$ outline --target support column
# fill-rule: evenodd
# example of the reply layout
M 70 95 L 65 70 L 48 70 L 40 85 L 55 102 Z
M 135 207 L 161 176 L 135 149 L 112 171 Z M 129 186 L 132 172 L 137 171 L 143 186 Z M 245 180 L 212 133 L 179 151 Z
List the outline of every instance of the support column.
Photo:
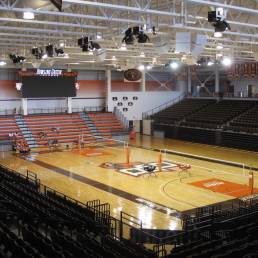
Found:
M 140 84 L 140 90 L 141 92 L 145 92 L 146 90 L 146 74 L 144 69 L 142 72 L 142 76 Z
M 73 98 L 69 97 L 67 98 L 67 102 L 68 114 L 71 114 L 72 112 L 72 99 Z
M 191 66 L 188 66 L 187 69 L 187 94 L 191 96 L 192 94 L 192 85 L 191 70 Z
M 111 105 L 111 71 L 112 70 L 108 69 L 106 71 L 106 109 L 111 112 L 113 111 Z
M 220 81 L 219 74 L 219 69 L 218 64 L 215 64 L 215 95 L 218 96 L 219 94 L 219 79 Z
M 28 115 L 28 103 L 27 105 L 28 101 L 27 103 L 27 98 L 22 98 L 22 105 L 23 115 Z

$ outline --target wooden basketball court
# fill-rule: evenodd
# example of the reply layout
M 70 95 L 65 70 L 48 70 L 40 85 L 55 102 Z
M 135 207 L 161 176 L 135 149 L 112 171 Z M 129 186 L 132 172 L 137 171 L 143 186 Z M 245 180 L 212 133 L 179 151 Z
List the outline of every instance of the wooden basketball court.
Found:
M 130 147 L 130 162 L 134 163 L 132 174 L 124 172 L 125 167 L 118 167 L 126 162 L 126 151 L 124 146 L 111 146 L 91 148 L 79 150 L 42 151 L 38 150 L 27 156 L 21 156 L 6 152 L 1 153 L 0 163 L 25 174 L 28 169 L 37 174 L 42 183 L 84 203 L 90 200 L 99 199 L 103 202 L 111 203 L 111 215 L 119 219 L 121 210 L 141 220 L 144 228 L 161 229 L 181 229 L 181 213 L 200 207 L 232 200 L 243 195 L 232 195 L 226 190 L 216 192 L 216 188 L 200 187 L 199 182 L 213 180 L 220 182 L 229 182 L 233 185 L 240 185 L 236 190 L 241 192 L 241 185 L 247 190 L 244 195 L 248 193 L 248 170 L 243 168 L 229 165 L 170 154 L 163 155 L 164 169 L 160 172 L 156 172 L 154 177 L 145 172 L 135 176 L 133 171 L 141 171 L 141 164 L 156 164 L 159 157 L 159 152 L 147 148 L 157 148 L 173 150 L 220 159 L 243 163 L 249 166 L 258 167 L 258 154 L 244 151 L 214 147 L 206 145 L 187 143 L 179 141 L 156 139 L 145 136 L 139 136 L 130 143 L 136 147 Z M 191 168 L 185 173 L 179 173 L 174 164 L 190 164 Z M 254 171 L 254 192 L 258 186 L 257 173 Z

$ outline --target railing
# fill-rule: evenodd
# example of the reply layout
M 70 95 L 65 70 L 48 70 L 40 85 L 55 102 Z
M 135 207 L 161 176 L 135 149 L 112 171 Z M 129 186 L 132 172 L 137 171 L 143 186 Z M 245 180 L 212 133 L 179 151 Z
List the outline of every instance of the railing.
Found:
M 11 173 L 14 173 L 21 178 L 26 179 L 29 183 L 34 183 L 40 193 L 47 195 L 47 192 L 51 192 L 60 196 L 70 201 L 80 205 L 85 208 L 92 210 L 97 216 L 95 216 L 98 222 L 102 222 L 104 223 L 108 221 L 110 224 L 110 235 L 117 239 L 117 240 L 130 239 L 130 233 L 132 229 L 139 232 L 147 237 L 151 237 L 157 244 L 153 245 L 153 249 L 159 257 L 164 257 L 166 254 L 166 245 L 179 245 L 185 242 L 189 237 L 189 239 L 193 238 L 198 239 L 204 234 L 208 235 L 206 236 L 208 239 L 211 232 L 211 226 L 214 221 L 213 220 L 206 222 L 208 221 L 204 219 L 206 215 L 202 214 L 198 217 L 193 218 L 189 217 L 190 221 L 200 221 L 199 227 L 191 229 L 187 231 L 182 231 L 170 236 L 164 237 L 158 237 L 145 231 L 142 227 L 142 223 L 139 219 L 128 214 L 124 212 L 120 212 L 120 219 L 117 219 L 109 215 L 107 211 L 111 210 L 109 204 L 104 204 L 104 207 L 99 208 L 100 201 L 89 202 L 86 204 L 81 202 L 51 188 L 41 183 L 36 174 L 30 171 L 26 171 L 26 176 L 4 165 L 0 164 L 0 168 L 2 168 Z M 239 216 L 245 216 L 249 213 L 247 209 L 245 213 L 238 209 L 230 209 L 227 217 L 231 218 L 233 213 Z M 219 210 L 215 209 L 209 209 L 208 212 L 211 213 L 207 216 L 214 215 L 219 214 L 227 212 L 227 209 L 223 209 Z M 257 214 L 258 210 L 253 208 L 251 206 L 249 210 L 252 209 L 253 214 Z M 104 221 L 100 220 L 100 218 L 104 218 Z M 238 217 L 236 216 L 233 218 L 235 219 Z M 133 222 L 134 226 L 131 225 Z
M 13 109 L 2 109 L 4 110 L 0 110 L 0 116 L 12 116 L 22 114 L 22 110 L 20 108 L 19 110 Z
M 117 118 L 122 124 L 127 130 L 129 127 L 129 121 L 127 119 L 120 110 L 116 107 L 114 107 L 114 111 L 113 112 Z
M 83 107 L 78 107 L 72 108 L 72 112 L 74 113 L 83 112 L 103 112 L 107 111 L 107 107 L 105 106 L 87 106 Z
M 166 109 L 168 107 L 177 103 L 182 100 L 186 97 L 186 93 L 185 92 L 183 93 L 177 97 L 172 100 L 171 100 L 156 107 L 143 113 L 142 116 L 143 119 L 148 119 L 154 114 L 161 111 L 162 110 Z

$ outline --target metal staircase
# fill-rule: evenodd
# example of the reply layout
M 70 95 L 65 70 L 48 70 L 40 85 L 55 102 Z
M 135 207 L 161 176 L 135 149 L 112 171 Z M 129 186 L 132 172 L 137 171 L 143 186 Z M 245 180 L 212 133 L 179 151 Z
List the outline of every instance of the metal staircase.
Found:
M 24 118 L 20 115 L 15 115 L 16 124 L 17 124 L 20 129 L 21 132 L 23 136 L 30 148 L 34 148 L 38 147 L 34 138 L 30 130 L 23 119 Z
M 95 137 L 97 141 L 101 141 L 102 139 L 100 138 L 102 138 L 96 127 L 89 116 L 84 112 L 80 112 L 79 114 L 80 116 L 85 122 L 87 126 L 90 130 L 90 131 L 94 137 Z

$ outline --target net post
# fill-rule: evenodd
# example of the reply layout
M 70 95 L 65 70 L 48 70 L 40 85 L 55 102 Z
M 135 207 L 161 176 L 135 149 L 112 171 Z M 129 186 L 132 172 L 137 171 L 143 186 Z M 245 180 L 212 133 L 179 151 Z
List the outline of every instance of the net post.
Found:
M 126 164 L 129 168 L 130 162 L 130 150 L 128 146 L 127 146 L 125 150 L 126 160 Z
M 253 194 L 254 182 L 254 175 L 252 170 L 251 169 L 250 167 L 249 176 L 249 184 L 250 194 L 252 195 Z
M 158 166 L 159 172 L 162 172 L 162 159 L 163 159 L 162 155 L 162 151 L 161 149 L 158 157 Z

